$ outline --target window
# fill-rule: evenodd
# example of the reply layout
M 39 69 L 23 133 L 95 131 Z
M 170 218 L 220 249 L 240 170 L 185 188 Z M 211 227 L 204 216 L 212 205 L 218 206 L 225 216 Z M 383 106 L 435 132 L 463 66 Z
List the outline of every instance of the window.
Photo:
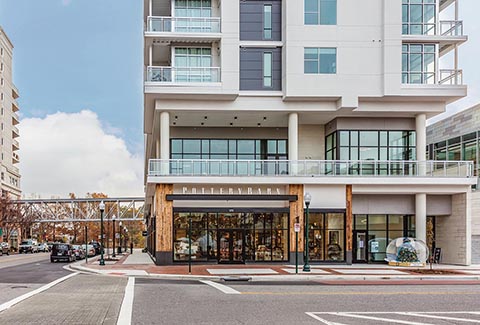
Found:
M 175 56 L 174 60 L 175 68 L 175 74 L 174 78 L 176 82 L 209 82 L 218 80 L 218 70 L 211 68 L 212 62 L 212 57 L 211 48 L 174 48 Z
M 264 7 L 263 27 L 263 38 L 267 40 L 272 39 L 272 5 L 270 4 L 265 4 Z
M 0 81 L 1 86 L 4 86 L 4 78 L 1 78 L 1 83 Z
M 2 92 L 0 95 L 0 100 L 3 101 L 4 99 L 4 95 Z
M 311 261 L 344 261 L 345 241 L 345 214 L 341 213 L 320 213 L 312 212 L 309 219 L 309 230 L 308 234 L 309 238 L 309 256 Z
M 272 82 L 272 66 L 273 56 L 272 52 L 264 52 L 263 57 L 263 86 L 266 88 L 272 88 L 273 83 Z
M 304 73 L 309 74 L 336 74 L 336 68 L 337 52 L 336 48 L 304 48 Z
M 212 11 L 212 7 L 211 0 L 175 0 L 175 17 L 211 17 Z
M 0 48 L 0 54 L 3 58 L 4 52 L 3 48 Z
M 434 44 L 402 44 L 402 83 L 407 84 L 435 84 L 436 59 L 436 48 Z
M 403 0 L 402 9 L 402 34 L 407 35 L 435 35 L 436 21 L 436 0 Z
M 305 15 L 304 19 L 305 21 L 305 25 L 337 25 L 337 0 L 304 0 L 304 10 Z

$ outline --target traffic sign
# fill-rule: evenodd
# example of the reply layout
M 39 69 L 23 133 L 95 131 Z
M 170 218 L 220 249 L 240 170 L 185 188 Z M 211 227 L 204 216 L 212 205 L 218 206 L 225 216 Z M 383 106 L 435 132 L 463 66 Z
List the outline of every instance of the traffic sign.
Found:
M 298 232 L 296 233 L 300 232 L 300 223 L 295 223 L 294 226 L 294 232 Z

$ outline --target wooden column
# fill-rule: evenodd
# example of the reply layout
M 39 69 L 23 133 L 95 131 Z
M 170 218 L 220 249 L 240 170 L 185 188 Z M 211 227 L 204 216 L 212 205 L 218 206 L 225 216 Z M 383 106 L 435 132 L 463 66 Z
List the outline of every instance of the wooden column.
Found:
M 345 227 L 346 231 L 346 260 L 347 264 L 351 264 L 352 262 L 353 239 L 353 223 L 352 200 L 352 185 L 346 185 L 346 223 Z
M 297 217 L 299 217 L 299 222 L 301 226 L 300 232 L 298 234 L 299 239 L 298 244 L 298 251 L 303 252 L 304 250 L 304 206 L 303 202 L 304 200 L 304 184 L 295 184 L 293 185 L 289 185 L 289 195 L 297 195 L 298 199 L 296 202 L 290 202 L 290 249 L 290 256 L 295 253 L 295 238 L 294 225 Z M 294 259 L 290 258 L 290 262 L 294 262 Z M 298 255 L 303 256 L 303 254 Z M 303 260 L 303 257 L 300 258 Z
M 166 201 L 166 194 L 173 194 L 173 184 L 156 184 L 155 201 L 156 229 L 156 244 L 155 251 L 157 262 L 157 264 L 168 264 L 172 262 L 173 242 L 172 238 L 173 234 L 173 201 Z

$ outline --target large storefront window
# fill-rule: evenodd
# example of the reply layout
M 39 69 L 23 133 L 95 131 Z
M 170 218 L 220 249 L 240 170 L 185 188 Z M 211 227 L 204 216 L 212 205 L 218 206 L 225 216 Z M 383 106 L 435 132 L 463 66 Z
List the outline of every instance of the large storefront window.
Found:
M 354 262 L 384 262 L 386 257 L 386 248 L 391 240 L 402 237 L 415 237 L 415 229 L 414 216 L 392 215 L 354 215 L 353 255 Z
M 221 263 L 242 263 L 246 261 L 288 261 L 288 213 L 267 213 L 174 213 L 174 261 L 186 261 L 190 258 L 189 241 L 189 221 L 191 220 L 191 257 L 193 261 L 217 261 Z
M 309 216 L 309 257 L 312 262 L 319 261 L 344 261 L 345 257 L 344 253 L 345 249 L 345 213 L 320 213 L 312 212 Z

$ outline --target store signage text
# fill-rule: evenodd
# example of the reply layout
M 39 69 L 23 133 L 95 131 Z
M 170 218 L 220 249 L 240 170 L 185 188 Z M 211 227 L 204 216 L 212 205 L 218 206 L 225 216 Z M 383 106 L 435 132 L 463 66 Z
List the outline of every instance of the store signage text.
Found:
M 232 187 L 226 188 L 221 187 L 217 188 L 212 187 L 208 188 L 204 187 L 199 188 L 195 187 L 182 187 L 182 194 L 200 194 L 205 195 L 209 194 L 232 195 L 281 195 L 282 193 L 281 188 L 265 188 L 255 187 L 239 188 L 241 187 L 236 188 Z

